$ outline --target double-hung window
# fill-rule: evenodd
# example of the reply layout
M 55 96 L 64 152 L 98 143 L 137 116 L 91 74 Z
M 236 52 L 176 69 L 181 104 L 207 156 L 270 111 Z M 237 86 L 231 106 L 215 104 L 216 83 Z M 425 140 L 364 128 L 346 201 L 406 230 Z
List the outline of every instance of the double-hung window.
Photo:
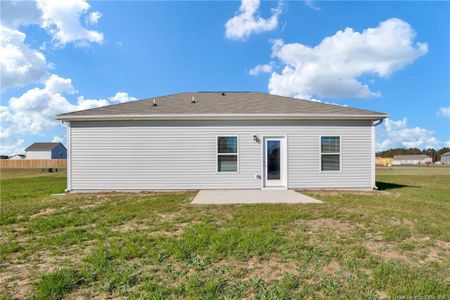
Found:
M 217 172 L 238 172 L 238 140 L 237 136 L 218 136 L 217 139 Z
M 321 171 L 341 171 L 341 145 L 339 136 L 321 136 Z

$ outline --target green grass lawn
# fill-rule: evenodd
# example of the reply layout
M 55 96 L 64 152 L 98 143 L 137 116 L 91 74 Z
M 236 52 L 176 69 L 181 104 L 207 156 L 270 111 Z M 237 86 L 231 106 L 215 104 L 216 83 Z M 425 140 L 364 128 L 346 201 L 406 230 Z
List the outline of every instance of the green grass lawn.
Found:
M 282 205 L 274 204 L 257 205 L 195 206 L 189 204 L 195 193 L 113 194 L 50 196 L 65 191 L 64 173 L 10 175 L 1 180 L 0 256 L 0 298 L 73 299 L 108 298 L 149 299 L 233 299 L 370 298 L 397 297 L 401 299 L 446 299 L 450 294 L 450 168 L 430 168 L 412 169 L 381 169 L 376 181 L 382 192 L 373 193 L 309 192 L 325 204 Z

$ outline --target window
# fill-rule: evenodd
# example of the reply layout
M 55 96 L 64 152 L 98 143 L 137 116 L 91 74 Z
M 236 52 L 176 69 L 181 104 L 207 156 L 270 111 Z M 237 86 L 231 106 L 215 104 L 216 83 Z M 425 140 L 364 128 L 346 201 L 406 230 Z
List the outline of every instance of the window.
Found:
M 217 172 L 238 172 L 238 163 L 237 136 L 222 136 L 217 138 Z
M 321 171 L 340 171 L 340 137 L 336 136 L 321 136 Z

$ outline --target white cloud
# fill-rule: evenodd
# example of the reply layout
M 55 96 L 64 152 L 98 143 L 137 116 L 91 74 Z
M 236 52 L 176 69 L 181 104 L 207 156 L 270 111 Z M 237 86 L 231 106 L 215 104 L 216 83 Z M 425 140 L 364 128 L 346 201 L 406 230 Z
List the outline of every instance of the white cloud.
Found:
M 282 11 L 281 4 L 281 0 L 277 7 L 272 9 L 272 16 L 266 20 L 259 15 L 260 0 L 242 0 L 239 10 L 235 15 L 235 16 L 228 20 L 225 25 L 226 32 L 225 33 L 226 37 L 230 39 L 241 40 L 246 40 L 251 34 L 274 30 L 278 25 L 278 19 Z
M 36 82 L 41 80 L 47 73 L 47 64 L 44 55 L 40 52 L 29 47 L 25 43 L 25 34 L 17 30 L 8 28 L 0 24 L 0 51 L 1 87 L 2 90 L 11 87 L 16 87 L 23 86 L 31 82 Z
M 17 28 L 21 25 L 38 24 L 40 23 L 41 13 L 37 6 L 35 1 L 1 1 L 0 5 L 1 5 L 2 12 L 0 21 L 2 25 L 12 28 Z
M 53 117 L 59 114 L 74 111 L 93 108 L 121 102 L 121 103 L 138 99 L 130 96 L 125 92 L 118 92 L 113 96 L 102 99 L 88 99 L 81 95 L 77 97 L 76 103 L 73 103 L 66 97 L 77 93 L 76 89 L 73 87 L 71 79 L 52 74 L 45 82 L 43 87 L 30 89 L 18 97 L 13 97 L 9 99 L 8 106 L 0 106 L 0 113 L 1 125 L 0 132 L 1 144 L 6 146 L 0 148 L 1 154 L 9 154 L 16 153 L 20 144 L 17 143 L 21 135 L 34 135 L 49 134 L 47 133 L 59 124 Z
M 250 69 L 248 73 L 252 76 L 256 76 L 263 73 L 271 73 L 273 68 L 273 65 L 271 64 L 259 64 L 258 66 L 257 64 L 254 68 Z
M 53 40 L 57 46 L 63 46 L 69 43 L 74 43 L 83 46 L 89 43 L 103 43 L 103 34 L 97 31 L 84 28 L 80 21 L 80 17 L 88 12 L 90 6 L 86 0 L 66 0 L 62 1 L 58 0 L 37 0 L 38 7 L 42 12 L 42 22 L 41 26 L 49 31 L 53 35 Z M 98 12 L 97 13 L 97 21 L 100 16 Z
M 435 133 L 432 131 L 424 128 L 416 127 L 408 127 L 407 118 L 403 118 L 402 120 L 393 121 L 395 120 L 386 119 L 383 125 L 377 128 L 377 140 L 379 141 L 377 144 L 377 150 L 381 151 L 393 148 L 418 148 L 422 149 L 443 147 L 446 143 L 440 141 L 435 137 Z
M 52 142 L 57 143 L 63 143 L 65 140 L 65 138 L 60 136 L 54 136 L 52 140 Z
M 22 139 L 17 139 L 19 140 L 11 141 L 7 140 L 0 143 L 0 154 L 5 155 L 9 155 L 20 154 L 24 153 L 24 140 Z
M 304 0 L 305 5 L 315 10 L 319 11 L 321 9 L 315 4 L 315 0 Z
M 428 47 L 426 43 L 413 42 L 416 34 L 409 24 L 399 19 L 393 18 L 380 23 L 377 28 L 369 28 L 360 33 L 355 31 L 351 28 L 347 28 L 342 31 L 338 31 L 335 35 L 324 38 L 318 45 L 311 47 L 298 43 L 285 44 L 282 40 L 273 40 L 272 53 L 272 58 L 277 58 L 283 67 L 281 72 L 273 72 L 268 85 L 270 93 L 301 98 L 322 97 L 336 98 L 345 97 L 356 97 L 363 98 L 380 96 L 380 92 L 370 90 L 369 86 L 360 79 L 362 75 L 372 75 L 384 78 L 400 70 L 428 52 Z
M 112 104 L 106 99 L 88 99 L 83 96 L 78 96 L 75 104 L 71 103 L 65 95 L 73 95 L 76 91 L 72 84 L 71 79 L 63 78 L 56 75 L 51 75 L 47 80 L 43 88 L 34 88 L 27 91 L 19 97 L 12 97 L 9 101 L 9 106 L 2 106 L 0 111 L 2 120 L 2 127 L 5 123 L 15 132 L 19 132 L 35 134 L 41 134 L 56 126 L 57 122 L 52 118 L 56 115 L 67 112 L 88 109 Z M 126 96 L 130 100 L 134 100 L 134 97 L 129 97 L 127 93 L 121 92 L 110 98 L 118 99 L 118 95 Z M 124 101 L 125 97 L 120 98 Z
M 68 78 L 63 78 L 57 75 L 53 74 L 46 80 L 45 85 L 45 89 L 50 92 L 53 93 L 59 93 L 74 94 L 78 92 L 75 89 L 72 84 L 72 80 Z
M 88 16 L 87 20 L 89 24 L 97 24 L 99 20 L 102 16 L 102 14 L 100 12 L 96 11 L 91 13 Z
M 448 107 L 442 107 L 438 110 L 437 115 L 441 117 L 448 118 L 450 118 L 450 106 Z
M 18 97 L 13 97 L 9 99 L 8 106 L 0 106 L 0 121 L 1 119 L 0 134 L 1 143 L 0 154 L 12 154 L 17 153 L 22 144 L 17 142 L 21 140 L 20 135 L 35 135 L 46 134 L 59 124 L 54 118 L 57 114 L 103 106 L 119 102 L 123 103 L 129 101 L 136 100 L 136 98 L 130 96 L 125 92 L 118 92 L 113 96 L 102 99 L 89 99 L 79 95 L 75 103 L 70 102 L 66 97 L 77 93 L 77 90 L 73 87 L 71 79 L 52 74 L 45 82 L 43 87 L 30 89 Z
M 26 35 L 18 29 L 21 26 L 36 24 L 48 30 L 52 36 L 54 43 L 58 46 L 63 46 L 70 42 L 79 45 L 86 45 L 91 42 L 98 43 L 103 43 L 103 33 L 87 29 L 80 22 L 81 16 L 88 13 L 89 5 L 86 0 L 67 0 L 63 1 L 53 0 L 38 0 L 36 1 L 1 1 L 2 15 L 0 29 L 0 49 L 1 89 L 24 86 L 33 82 L 39 82 L 48 74 L 48 70 L 52 68 L 51 64 L 47 62 L 44 53 L 46 42 L 39 49 L 33 49 L 26 44 Z M 97 23 L 102 14 L 97 11 L 87 15 L 91 23 Z
M 117 92 L 116 95 L 113 96 L 108 98 L 109 101 L 112 102 L 116 102 L 123 103 L 131 101 L 137 100 L 137 98 L 128 96 L 128 93 L 124 92 Z
M 78 104 L 75 110 L 84 110 L 98 107 L 105 106 L 111 104 L 105 99 L 87 99 L 83 97 L 85 96 L 79 96 L 77 99 Z
M 6 139 L 12 137 L 12 132 L 11 128 L 9 128 L 3 129 L 0 125 L 0 138 L 2 139 Z

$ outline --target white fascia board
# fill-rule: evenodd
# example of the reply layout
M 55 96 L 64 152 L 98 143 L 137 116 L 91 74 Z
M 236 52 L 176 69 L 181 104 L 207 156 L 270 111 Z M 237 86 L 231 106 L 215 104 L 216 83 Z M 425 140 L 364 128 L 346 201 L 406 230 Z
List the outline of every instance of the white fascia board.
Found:
M 354 114 L 151 114 L 147 115 L 137 114 L 125 114 L 123 115 L 82 115 L 76 116 L 64 115 L 54 117 L 58 120 L 65 121 L 90 121 L 113 120 L 309 120 L 313 119 L 317 120 L 340 120 L 344 119 L 365 120 L 378 120 L 390 117 L 385 114 L 373 114 L 369 115 L 361 114 L 360 115 Z

